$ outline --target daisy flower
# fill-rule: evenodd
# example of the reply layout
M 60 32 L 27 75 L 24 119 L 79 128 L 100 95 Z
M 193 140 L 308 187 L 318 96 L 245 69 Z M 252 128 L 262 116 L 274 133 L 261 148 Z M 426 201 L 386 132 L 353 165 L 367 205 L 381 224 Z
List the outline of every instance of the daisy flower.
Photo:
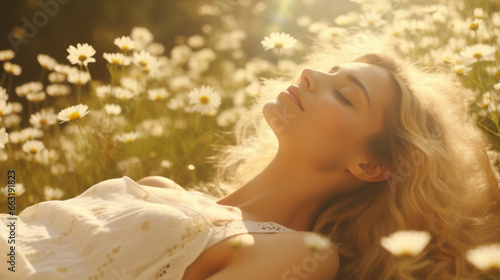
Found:
M 125 66 L 130 65 L 131 59 L 121 53 L 103 53 L 103 57 L 109 62 L 107 63 L 118 65 L 123 65 Z
M 472 46 L 467 46 L 460 54 L 466 59 L 470 59 L 475 61 L 473 62 L 481 61 L 479 60 L 486 61 L 492 61 L 496 60 L 494 55 L 496 51 L 496 48 L 492 46 L 483 44 L 477 44 Z
M 44 54 L 38 54 L 37 57 L 37 59 L 42 68 L 49 70 L 54 70 L 55 66 L 57 65 L 57 61 L 53 58 L 48 55 Z
M 391 234 L 390 236 L 381 238 L 380 242 L 382 246 L 395 256 L 416 256 L 422 252 L 429 242 L 431 238 L 430 233 L 423 231 L 418 231 L 408 230 L 406 231 L 398 231 Z
M 46 99 L 46 95 L 45 92 L 41 91 L 42 92 L 31 93 L 27 94 L 26 98 L 28 99 L 26 100 L 36 103 L 38 103 Z
M 44 189 L 44 196 L 45 200 L 57 200 L 61 198 L 62 198 L 63 194 L 64 194 L 62 190 L 58 188 L 53 188 L 49 186 L 45 186 Z
M 484 15 L 484 12 L 482 8 L 475 8 L 474 11 L 474 18 L 477 19 L 482 19 Z
M 485 245 L 466 251 L 466 259 L 479 269 L 486 272 L 494 270 L 500 271 L 500 243 L 495 244 Z
M 78 85 L 82 85 L 86 84 L 90 81 L 91 77 L 89 73 L 88 72 L 76 70 L 77 71 L 72 71 L 68 74 L 67 78 L 68 82 L 74 84 Z
M 105 112 L 109 115 L 119 115 L 121 112 L 121 107 L 119 105 L 113 104 L 105 104 L 104 107 Z
M 44 108 L 42 110 L 31 115 L 29 120 L 30 124 L 37 128 L 56 124 L 57 120 L 56 116 L 52 107 L 48 109 Z
M 21 75 L 22 71 L 22 70 L 21 66 L 9 62 L 5 62 L 3 66 L 4 70 L 8 73 L 14 75 L 12 76 L 17 76 Z
M 110 85 L 101 85 L 96 88 L 96 95 L 100 98 L 106 98 L 112 96 L 111 87 Z
M 4 100 L 0 100 L 0 117 L 7 115 L 12 113 L 12 105 Z
M 46 87 L 46 93 L 50 96 L 64 96 L 69 95 L 71 91 L 71 87 L 67 86 L 69 85 L 59 84 L 51 84 Z
M 203 85 L 201 88 L 195 88 L 187 95 L 190 100 L 190 104 L 193 105 L 193 109 L 198 112 L 202 114 L 206 114 L 211 111 L 218 108 L 221 102 L 221 97 L 214 91 L 212 87 Z
M 169 94 L 165 88 L 157 88 L 155 89 L 149 89 L 148 92 L 148 99 L 152 100 L 153 101 L 158 101 L 166 99 L 169 95 Z
M 49 72 L 48 78 L 49 82 L 54 83 L 60 83 L 64 82 L 66 78 L 65 74 L 57 72 L 51 72 L 50 74 Z
M 131 32 L 131 38 L 139 45 L 144 46 L 149 43 L 153 41 L 153 35 L 147 28 L 143 27 L 134 27 Z
M 25 152 L 29 154 L 35 154 L 39 152 L 45 148 L 44 143 L 38 140 L 28 140 L 23 144 L 22 149 Z
M 469 28 L 470 30 L 475 31 L 479 29 L 479 26 L 483 24 L 483 20 L 481 19 L 475 18 L 477 19 L 475 19 L 470 23 Z
M 5 144 L 9 141 L 9 135 L 6 131 L 5 127 L 2 127 L 0 130 L 0 148 L 5 148 Z
M 288 34 L 283 32 L 279 33 L 278 32 L 274 32 L 267 36 L 261 42 L 261 43 L 265 50 L 273 49 L 292 48 L 297 42 L 297 40 Z
M 25 191 L 24 185 L 16 182 L 16 185 L 14 195 L 17 197 L 23 194 Z M 8 196 L 8 186 L 6 186 L 0 190 L 6 196 Z
M 496 91 L 500 93 L 500 82 L 496 84 L 492 87 L 496 90 Z
M 135 42 L 128 36 L 123 36 L 115 39 L 113 43 L 117 46 L 123 51 L 126 52 L 135 49 Z
M 114 91 L 114 95 L 117 99 L 127 101 L 125 100 L 129 100 L 136 96 L 133 92 L 128 89 L 121 87 L 116 87 L 112 90 Z
M 139 137 L 139 133 L 134 131 L 133 132 L 125 133 L 117 135 L 116 135 L 115 139 L 121 142 L 128 143 L 130 143 L 134 141 Z
M 151 64 L 153 64 L 156 62 L 156 58 L 153 56 L 148 52 L 144 50 L 141 50 L 138 54 L 136 51 L 133 55 L 133 63 L 138 66 L 141 67 L 147 67 Z
M 469 73 L 472 69 L 472 68 L 463 64 L 457 64 L 459 65 L 454 65 L 453 68 L 454 72 L 459 75 L 465 75 Z
M 0 88 L 0 100 L 2 100 L 7 101 L 9 97 L 5 88 L 1 87 Z
M 330 241 L 325 237 L 319 234 L 313 233 L 309 233 L 304 237 L 304 241 L 307 247 L 312 251 L 316 251 L 328 249 L 330 245 Z
M 41 92 L 43 89 L 43 84 L 40 82 L 27 82 L 29 83 L 22 84 L 22 85 L 15 88 L 15 90 L 16 94 L 20 97 L 23 97 L 30 93 L 32 93 Z
M 57 118 L 57 119 L 61 121 L 60 123 L 63 123 L 69 121 L 76 120 L 83 117 L 89 113 L 87 105 L 77 104 L 79 105 L 72 106 L 65 109 L 64 109 L 58 113 Z
M 67 50 L 69 54 L 67 58 L 71 63 L 72 64 L 77 64 L 86 66 L 89 64 L 87 63 L 92 63 L 96 61 L 92 56 L 96 53 L 95 49 L 93 47 L 86 43 L 82 44 L 78 43 L 76 48 L 73 46 L 71 44 Z
M 12 60 L 15 56 L 15 52 L 13 50 L 9 49 L 7 50 L 1 50 L 0 53 L 0 61 L 7 61 Z
M 21 130 L 22 138 L 26 140 L 34 140 L 34 139 L 43 137 L 43 131 L 37 128 L 32 127 L 28 127 Z

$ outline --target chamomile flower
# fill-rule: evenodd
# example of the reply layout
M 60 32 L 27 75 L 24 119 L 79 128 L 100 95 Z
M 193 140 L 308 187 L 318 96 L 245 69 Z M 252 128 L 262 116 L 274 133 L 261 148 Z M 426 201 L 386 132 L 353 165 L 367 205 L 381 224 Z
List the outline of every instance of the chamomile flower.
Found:
M 17 197 L 21 195 L 25 192 L 25 189 L 23 184 L 19 183 L 16 182 L 14 195 Z M 8 196 L 8 186 L 6 186 L 0 190 L 6 196 Z
M 0 117 L 7 115 L 12 113 L 12 105 L 4 100 L 0 100 Z
M 49 82 L 54 83 L 61 83 L 65 81 L 66 77 L 66 75 L 62 73 L 56 72 L 52 72 L 48 74 L 48 78 Z
M 37 57 L 37 59 L 42 68 L 49 70 L 54 70 L 55 66 L 57 65 L 57 61 L 53 58 L 48 55 L 44 54 L 38 54 Z
M 87 105 L 79 104 L 78 105 L 72 106 L 65 109 L 64 109 L 58 113 L 57 118 L 60 122 L 61 124 L 65 122 L 71 121 L 79 119 L 83 117 L 89 113 Z
M 37 128 L 41 127 L 45 127 L 47 126 L 56 124 L 57 120 L 56 116 L 52 107 L 48 109 L 44 108 L 40 110 L 42 111 L 36 112 L 37 113 L 31 115 L 29 120 L 30 124 Z
M 89 64 L 87 63 L 92 63 L 96 61 L 92 56 L 96 53 L 95 49 L 93 47 L 86 43 L 82 44 L 78 43 L 76 48 L 75 46 L 70 45 L 67 50 L 69 54 L 67 57 L 71 64 L 77 64 L 86 66 Z
M 41 92 L 43 89 L 43 84 L 40 82 L 27 82 L 29 83 L 22 84 L 22 85 L 15 88 L 15 90 L 16 94 L 20 97 L 23 97 L 30 93 L 32 93 Z
M 261 43 L 265 50 L 273 49 L 292 48 L 297 42 L 297 40 L 288 34 L 286 33 L 273 32 L 268 36 L 265 37 L 261 42 Z
M 5 127 L 2 127 L 0 130 L 0 148 L 5 148 L 5 144 L 9 141 L 9 135 L 6 131 Z
M 131 59 L 132 58 L 128 57 L 121 53 L 103 53 L 103 57 L 107 60 L 109 64 L 120 65 L 121 65 L 125 66 L 130 65 Z
M 475 44 L 477 45 L 468 46 L 460 53 L 465 59 L 469 59 L 474 61 L 472 62 L 483 61 L 494 61 L 495 59 L 494 53 L 495 55 L 496 48 L 492 46 L 484 44 Z
M 134 27 L 131 32 L 131 37 L 138 45 L 143 47 L 149 43 L 153 41 L 154 37 L 153 35 L 147 28 L 143 27 Z
M 328 249 L 331 243 L 326 237 L 316 233 L 309 233 L 304 237 L 304 241 L 306 245 L 311 251 L 316 251 L 323 250 Z
M 115 139 L 121 142 L 128 143 L 134 142 L 140 136 L 138 132 L 134 131 L 132 132 L 125 133 L 117 135 L 116 135 Z
M 500 82 L 498 83 L 493 86 L 493 87 L 499 94 L 500 92 Z
M 45 149 L 44 143 L 38 140 L 28 140 L 23 144 L 22 149 L 25 152 L 29 154 L 35 154 L 39 152 L 44 149 Z
M 393 233 L 387 237 L 382 237 L 380 241 L 381 245 L 386 249 L 392 254 L 397 257 L 402 256 L 416 256 L 422 252 L 429 242 L 431 238 L 430 234 L 428 232 L 422 231 L 406 230 L 408 231 L 398 231 Z
M 12 60 L 15 56 L 15 52 L 13 50 L 9 49 L 7 50 L 1 50 L 0 53 L 0 61 L 7 61 Z
M 45 186 L 44 189 L 44 196 L 45 200 L 57 200 L 62 198 L 64 194 L 64 193 L 61 189 L 57 188 L 53 188 L 49 186 Z
M 32 102 L 35 103 L 39 103 L 47 98 L 45 92 L 41 91 L 42 92 L 30 93 L 26 95 L 27 100 Z
M 43 131 L 35 127 L 29 127 L 25 128 L 20 131 L 22 135 L 23 139 L 28 140 L 32 140 L 43 137 Z
M 0 88 L 0 100 L 2 100 L 7 101 L 9 97 L 5 88 L 1 87 Z
M 193 109 L 198 112 L 202 114 L 206 114 L 211 111 L 218 108 L 221 102 L 221 97 L 214 91 L 212 87 L 203 85 L 201 88 L 195 88 L 187 95 L 190 100 L 190 104 L 193 105 Z
M 123 51 L 126 52 L 135 49 L 135 42 L 128 36 L 123 36 L 115 39 L 113 43 L 117 46 Z
M 82 85 L 86 84 L 90 81 L 91 77 L 91 76 L 88 72 L 76 70 L 77 71 L 72 71 L 68 74 L 67 79 L 68 82 L 77 85 Z
M 493 244 L 480 246 L 474 249 L 467 251 L 466 256 L 467 260 L 475 266 L 482 271 L 489 272 L 487 271 L 495 270 L 500 271 L 500 243 L 496 243 L 498 244 Z
M 141 50 L 138 54 L 138 52 L 135 52 L 133 55 L 133 63 L 138 66 L 143 68 L 147 67 L 156 62 L 156 58 L 153 56 L 148 52 L 144 50 Z
M 474 31 L 478 30 L 481 25 L 483 25 L 483 20 L 481 19 L 475 18 L 477 19 L 475 19 L 470 23 L 469 28 L 470 30 Z
M 71 91 L 71 87 L 67 86 L 69 85 L 59 84 L 51 84 L 46 87 L 46 92 L 48 95 L 53 97 L 58 96 L 64 96 L 69 95 Z
M 459 65 L 454 65 L 453 68 L 454 72 L 459 75 L 465 75 L 469 73 L 472 69 L 472 68 L 463 64 L 457 64 Z
M 155 89 L 149 89 L 148 92 L 148 99 L 152 100 L 153 101 L 158 101 L 166 99 L 169 95 L 169 94 L 165 88 L 157 88 Z
M 3 66 L 4 69 L 6 73 L 10 74 L 14 76 L 20 76 L 22 72 L 22 69 L 20 65 L 14 64 L 10 62 L 5 62 Z
M 112 96 L 112 92 L 111 87 L 110 85 L 101 85 L 96 88 L 96 95 L 100 98 L 106 98 Z
M 119 115 L 121 112 L 122 111 L 120 106 L 115 104 L 105 104 L 104 107 L 104 111 L 105 109 L 106 114 L 111 115 Z

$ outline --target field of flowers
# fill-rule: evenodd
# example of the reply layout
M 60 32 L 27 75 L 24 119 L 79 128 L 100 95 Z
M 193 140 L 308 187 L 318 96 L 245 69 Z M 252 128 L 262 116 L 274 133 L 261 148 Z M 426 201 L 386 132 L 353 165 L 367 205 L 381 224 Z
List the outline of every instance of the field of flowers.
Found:
M 331 2 L 316 0 L 288 1 L 218 0 L 214 1 L 193 1 L 193 7 L 203 23 L 198 28 L 198 34 L 183 37 L 170 49 L 156 41 L 149 27 L 137 26 L 127 34 L 117 34 L 108 44 L 116 49 L 109 53 L 93 48 L 93 42 L 77 42 L 67 47 L 66 60 L 57 62 L 49 50 L 41 50 L 30 66 L 40 68 L 39 80 L 16 84 L 24 70 L 17 63 L 14 49 L 0 50 L 0 161 L 2 213 L 8 210 L 3 205 L 8 195 L 7 178 L 8 170 L 16 170 L 16 183 L 17 211 L 40 201 L 73 197 L 99 181 L 126 175 L 136 180 L 147 175 L 166 176 L 188 188 L 210 180 L 212 168 L 207 158 L 215 153 L 214 147 L 234 143 L 230 132 L 234 123 L 253 103 L 264 80 L 291 76 L 301 69 L 304 56 L 315 41 L 336 45 L 346 35 L 367 32 L 388 40 L 399 53 L 414 61 L 439 65 L 446 71 L 454 72 L 470 92 L 470 112 L 498 149 L 500 132 L 498 108 L 500 89 L 500 16 L 498 2 L 476 1 L 381 1 L 354 0 L 356 9 L 339 14 Z M 105 61 L 109 72 L 108 79 L 94 79 L 93 66 L 96 61 Z M 236 14 L 247 13 L 252 20 L 252 24 L 240 21 Z M 313 12 L 318 9 L 324 9 L 322 4 L 333 12 L 330 16 Z M 279 15 L 290 19 L 284 26 L 274 20 Z

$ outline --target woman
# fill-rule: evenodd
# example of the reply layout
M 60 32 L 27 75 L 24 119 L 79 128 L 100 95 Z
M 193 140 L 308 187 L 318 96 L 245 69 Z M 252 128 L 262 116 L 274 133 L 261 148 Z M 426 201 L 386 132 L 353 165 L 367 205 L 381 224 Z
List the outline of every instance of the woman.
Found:
M 346 63 L 331 63 L 322 57 L 316 60 L 330 65 L 322 70 L 304 69 L 298 82 L 276 95 L 284 85 L 269 86 L 270 99 L 265 97 L 237 126 L 239 145 L 225 149 L 218 163 L 222 174 L 215 182 L 222 191 L 228 191 L 224 186 L 242 186 L 219 200 L 185 191 L 166 178 L 148 177 L 140 180 L 106 181 L 91 188 L 72 202 L 90 210 L 95 217 L 107 216 L 106 222 L 115 226 L 106 227 L 106 234 L 96 236 L 103 225 L 96 224 L 75 230 L 82 222 L 75 218 L 61 238 L 81 233 L 88 228 L 89 239 L 78 237 L 83 242 L 78 250 L 83 265 L 89 256 L 107 253 L 106 259 L 92 267 L 83 279 L 105 279 L 116 275 L 116 268 L 131 265 L 121 274 L 134 275 L 130 279 L 306 279 L 472 279 L 481 277 L 464 259 L 464 252 L 476 245 L 500 240 L 498 213 L 499 189 L 485 150 L 485 141 L 469 121 L 457 86 L 437 74 L 425 74 L 408 65 L 399 63 L 386 54 L 368 53 Z M 379 245 L 380 238 L 401 229 L 425 230 L 432 234 L 431 243 L 421 255 L 400 266 L 392 256 Z M 47 203 L 23 211 L 24 223 L 29 224 L 29 217 L 42 214 Z M 70 264 L 54 269 L 50 279 L 62 279 L 72 271 Z M 166 205 L 172 213 L 167 226 L 155 227 L 157 221 L 163 221 Z M 136 232 L 143 234 L 154 230 L 161 236 L 149 235 L 137 241 Z M 143 249 L 132 259 L 133 243 Z M 130 223 L 130 234 L 123 231 L 123 222 Z M 326 242 L 311 231 L 327 236 L 330 241 Z M 95 249 L 98 245 L 108 249 L 103 253 Z M 163 247 L 173 240 L 179 241 L 174 246 Z M 266 124 L 258 121 L 262 111 Z M 48 211 L 46 220 L 50 222 L 52 212 Z M 60 211 L 52 224 L 66 211 Z M 269 127 L 276 137 L 269 134 Z

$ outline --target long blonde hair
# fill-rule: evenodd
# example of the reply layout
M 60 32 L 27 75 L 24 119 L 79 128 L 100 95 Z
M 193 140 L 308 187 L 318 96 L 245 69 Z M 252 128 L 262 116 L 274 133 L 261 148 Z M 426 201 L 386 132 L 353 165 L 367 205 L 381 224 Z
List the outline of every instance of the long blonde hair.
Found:
M 453 279 L 476 279 L 480 274 L 465 259 L 465 252 L 477 245 L 500 240 L 500 191 L 486 149 L 488 143 L 469 118 L 464 90 L 444 73 L 424 71 L 417 66 L 396 60 L 393 54 L 377 45 L 378 52 L 364 52 L 375 48 L 372 43 L 358 48 L 336 49 L 336 55 L 322 50 L 310 56 L 306 66 L 326 70 L 336 64 L 349 61 L 359 61 L 381 66 L 389 70 L 399 84 L 400 90 L 395 105 L 387 115 L 384 130 L 372 138 L 369 144 L 370 150 L 377 159 L 390 168 L 390 174 L 387 180 L 379 183 L 368 183 L 358 190 L 335 197 L 316 220 L 313 231 L 329 236 L 334 243 L 339 244 L 340 269 L 336 279 Z M 235 126 L 236 145 L 223 147 L 215 161 L 218 172 L 212 186 L 217 186 L 223 194 L 245 183 L 263 169 L 275 155 L 278 145 L 276 138 L 262 116 L 262 106 L 291 82 L 283 80 L 267 80 L 262 86 L 260 99 L 250 111 Z M 379 245 L 380 238 L 402 229 L 425 230 L 431 232 L 432 240 L 423 253 L 402 266 L 397 265 L 397 260 Z

